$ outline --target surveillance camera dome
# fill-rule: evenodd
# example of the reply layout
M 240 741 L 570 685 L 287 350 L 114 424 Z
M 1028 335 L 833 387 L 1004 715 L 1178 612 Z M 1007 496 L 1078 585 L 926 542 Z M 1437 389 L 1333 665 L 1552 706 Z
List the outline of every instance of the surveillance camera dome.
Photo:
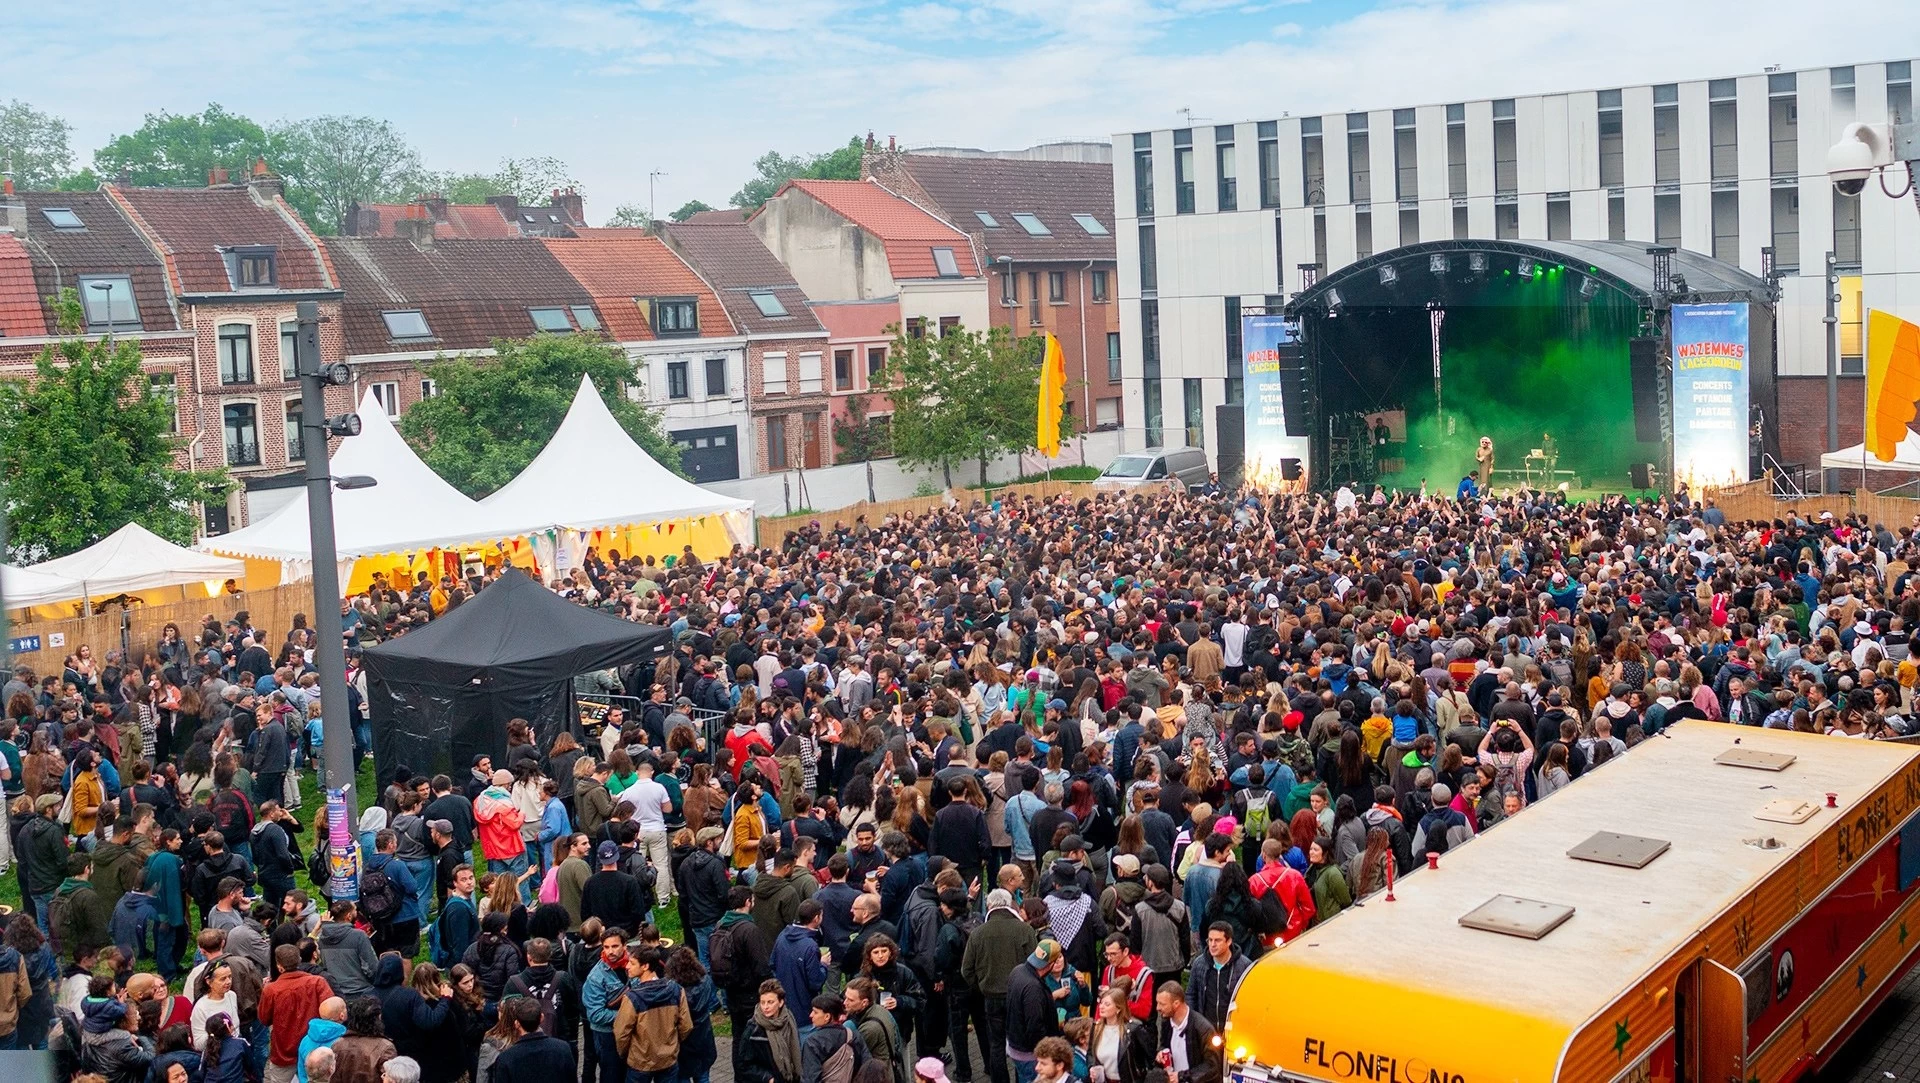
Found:
M 1863 191 L 1874 166 L 1874 149 L 1864 140 L 1856 136 L 1837 142 L 1828 152 L 1828 172 L 1837 190 L 1847 196 L 1857 196 Z

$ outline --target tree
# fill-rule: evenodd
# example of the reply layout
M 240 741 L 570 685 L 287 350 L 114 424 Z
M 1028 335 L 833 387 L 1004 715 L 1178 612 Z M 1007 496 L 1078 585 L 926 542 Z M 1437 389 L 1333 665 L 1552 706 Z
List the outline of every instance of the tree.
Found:
M 607 227 L 634 228 L 649 228 L 653 221 L 647 209 L 635 203 L 627 203 L 617 206 L 605 223 Z
M 627 398 L 621 391 L 632 378 L 633 366 L 619 347 L 585 336 L 544 335 L 522 340 L 495 340 L 493 358 L 441 358 L 428 367 L 439 392 L 412 407 L 402 419 L 401 431 L 429 465 L 456 488 L 477 499 L 492 493 L 520 473 L 547 443 L 566 415 L 583 374 L 589 376 L 623 429 L 656 460 L 679 473 L 680 449 L 663 430 L 658 413 Z
M 0 383 L 0 475 L 5 483 L 10 532 L 9 556 L 25 564 L 70 553 L 92 544 L 133 521 L 179 544 L 191 543 L 197 530 L 196 503 L 223 499 L 233 486 L 224 468 L 189 472 L 175 466 L 174 404 L 156 393 L 142 369 L 139 342 L 122 339 L 110 349 L 104 340 L 76 337 L 83 320 L 77 294 L 69 287 L 54 302 L 64 340 L 40 352 L 33 380 Z
M 983 485 L 990 459 L 1035 446 L 1040 336 L 1015 339 L 1002 327 L 983 334 L 954 327 L 938 338 L 910 336 L 897 332 L 883 376 L 888 380 L 894 412 L 891 428 L 892 449 L 905 463 L 941 466 L 946 483 L 951 486 L 953 463 L 976 459 Z M 1070 432 L 1071 418 L 1062 421 L 1063 436 Z
M 750 210 L 759 207 L 791 179 L 858 180 L 864 143 L 856 135 L 846 145 L 824 154 L 790 156 L 771 150 L 754 161 L 755 176 L 730 198 L 730 205 Z
M 513 195 L 523 203 L 545 204 L 555 189 L 580 188 L 579 182 L 572 178 L 565 163 L 553 157 L 502 158 L 498 171 L 490 174 L 453 172 L 424 175 L 422 189 L 436 191 L 455 204 L 477 204 L 494 195 Z
M 696 199 L 685 203 L 670 214 L 670 218 L 676 222 L 684 222 L 697 213 L 715 209 L 701 201 Z
M 274 144 L 259 125 L 216 104 L 209 104 L 201 114 L 178 115 L 165 112 L 147 114 L 139 130 L 116 137 L 94 154 L 94 170 L 105 178 L 118 178 L 124 173 L 131 184 L 158 186 L 204 186 L 211 168 L 227 167 L 244 179 L 246 162 L 257 157 L 266 157 L 272 165 Z
M 872 464 L 872 459 L 892 456 L 890 423 L 869 416 L 868 396 L 857 394 L 848 397 L 845 416 L 835 417 L 833 423 L 833 438 L 841 453 L 838 457 L 845 462 L 861 462 L 865 464 L 869 503 L 876 501 Z
M 269 164 L 287 180 L 287 198 L 320 233 L 334 234 L 344 221 L 349 205 L 355 202 L 399 202 L 420 190 L 422 171 L 418 153 L 391 123 L 371 117 L 329 115 L 275 125 L 270 134 L 278 155 Z
M 74 156 L 69 143 L 70 127 L 64 119 L 38 110 L 26 102 L 15 99 L 0 105 L 0 162 L 10 160 L 17 186 L 24 190 L 43 190 L 55 188 L 73 173 Z

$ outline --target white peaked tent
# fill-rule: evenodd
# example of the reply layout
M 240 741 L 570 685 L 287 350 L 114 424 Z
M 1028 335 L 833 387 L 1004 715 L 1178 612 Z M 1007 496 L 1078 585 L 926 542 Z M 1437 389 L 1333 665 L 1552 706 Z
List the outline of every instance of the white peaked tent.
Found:
M 87 589 L 76 581 L 27 567 L 0 565 L 0 593 L 4 593 L 4 606 L 9 609 L 24 608 L 42 604 L 49 604 L 82 596 Z
M 244 575 L 245 562 L 181 547 L 158 536 L 137 523 L 129 523 L 88 548 L 20 570 L 29 574 L 54 577 L 58 582 L 45 585 L 39 593 L 16 594 L 11 579 L 4 582 L 8 607 L 104 597 L 170 587 L 197 585 Z
M 589 379 L 585 375 L 565 419 L 543 450 L 517 477 L 480 503 L 500 523 L 526 524 L 525 532 L 580 531 L 718 518 L 733 543 L 751 544 L 752 503 L 709 491 L 673 473 L 646 453 L 620 426 Z
M 1896 447 L 1893 461 L 1884 463 L 1866 451 L 1864 443 L 1836 451 L 1824 453 L 1821 458 L 1821 466 L 1828 469 L 1877 470 L 1920 473 L 1920 435 L 1908 428 Z
M 378 481 L 372 488 L 333 491 L 337 556 L 344 568 L 360 557 L 401 553 L 493 541 L 514 532 L 494 525 L 498 521 L 436 474 L 409 447 L 370 392 L 360 402 L 361 433 L 343 440 L 330 459 L 333 476 L 366 475 Z M 293 500 L 265 518 L 233 532 L 204 539 L 197 546 L 204 551 L 283 563 L 282 582 L 310 576 L 311 553 L 307 496 L 304 489 Z

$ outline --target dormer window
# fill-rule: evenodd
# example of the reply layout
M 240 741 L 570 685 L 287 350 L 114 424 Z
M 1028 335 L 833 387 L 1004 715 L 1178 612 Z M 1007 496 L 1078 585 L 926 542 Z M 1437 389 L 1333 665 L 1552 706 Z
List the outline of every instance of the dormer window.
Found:
M 223 253 L 232 288 L 236 290 L 276 288 L 277 284 L 276 248 L 272 246 L 242 246 L 228 249 Z
M 938 275 L 942 277 L 959 277 L 960 273 L 952 247 L 932 247 L 931 251 Z
M 43 208 L 42 214 L 50 225 L 56 230 L 65 231 L 84 231 L 85 227 L 83 222 L 74 211 L 69 208 Z

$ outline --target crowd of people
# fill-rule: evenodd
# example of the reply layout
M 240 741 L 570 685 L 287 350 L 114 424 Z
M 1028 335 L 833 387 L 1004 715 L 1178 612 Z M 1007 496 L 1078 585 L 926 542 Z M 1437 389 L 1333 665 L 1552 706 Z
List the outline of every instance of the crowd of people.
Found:
M 302 819 L 300 781 L 322 757 L 322 710 L 349 713 L 359 757 L 370 742 L 361 686 L 323 705 L 310 662 L 315 628 L 253 629 L 245 612 L 185 634 L 171 625 L 139 660 L 80 649 L 55 676 L 18 669 L 4 691 L 0 760 L 22 902 L 0 936 L 0 1048 L 52 1048 L 62 1076 L 97 1083 L 551 1083 L 706 1083 L 723 1054 L 738 1083 L 1222 1083 L 1217 1033 L 1252 962 L 1618 758 L 1667 725 L 1696 718 L 1876 740 L 1914 730 L 1915 529 L 1848 520 L 1731 523 L 1710 504 L 1604 500 L 1268 497 L 1205 490 L 1059 496 L 806 527 L 770 549 L 656 562 L 593 552 L 554 591 L 673 632 L 671 655 L 597 679 L 613 706 L 596 732 L 538 733 L 521 721 L 457 777 L 390 770 L 360 821 L 358 898 L 325 899 L 325 812 Z M 484 588 L 486 575 L 374 585 L 341 616 L 350 651 L 434 619 Z

